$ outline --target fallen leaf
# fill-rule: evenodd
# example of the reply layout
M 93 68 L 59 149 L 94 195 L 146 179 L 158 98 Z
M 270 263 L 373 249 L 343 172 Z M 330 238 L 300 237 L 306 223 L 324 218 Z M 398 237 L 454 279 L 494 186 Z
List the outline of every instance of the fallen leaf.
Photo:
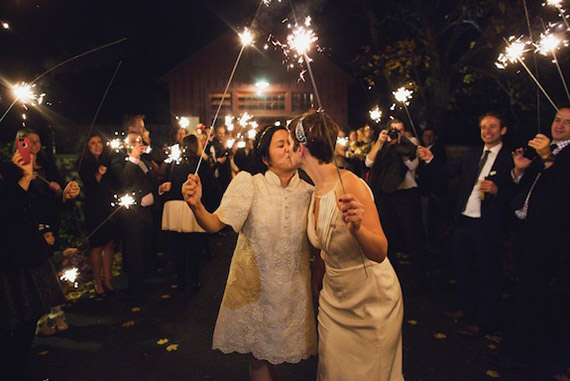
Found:
M 125 322 L 121 325 L 126 328 L 133 327 L 135 323 L 134 321 L 130 320 Z
M 141 310 L 141 308 L 139 307 L 133 307 L 132 309 L 131 307 L 131 312 L 140 312 Z
M 433 335 L 435 337 L 433 338 L 440 339 L 444 339 L 448 337 L 445 334 L 441 333 L 437 333 Z
M 159 339 L 156 343 L 159 345 L 163 345 L 169 342 L 170 341 L 166 338 L 162 338 L 164 339 Z
M 408 320 L 408 322 L 407 320 L 408 324 L 412 325 L 416 325 L 419 323 L 415 320 Z
M 173 284 L 169 286 L 171 287 L 169 288 L 173 289 L 177 289 L 179 287 L 175 284 Z
M 486 373 L 487 376 L 493 378 L 498 378 L 500 377 L 499 372 L 498 372 L 494 370 L 487 370 Z
M 42 351 L 37 354 L 40 356 L 44 356 L 48 354 L 50 352 L 47 350 L 43 351 Z
M 165 294 L 160 297 L 163 299 L 167 299 L 171 298 L 171 295 L 167 294 Z
M 498 347 L 493 344 L 488 344 L 487 347 L 491 350 L 496 350 L 497 348 Z
M 170 352 L 170 351 L 174 351 L 178 350 L 179 345 L 177 344 L 171 344 L 166 347 L 166 350 Z
M 554 379 L 557 381 L 570 381 L 570 377 L 566 376 L 568 375 L 562 375 L 558 374 L 554 376 Z
M 408 261 L 405 261 L 403 260 L 399 262 L 401 265 L 409 265 L 412 264 Z
M 492 335 L 486 335 L 485 337 L 486 339 L 494 342 L 498 344 L 501 343 L 502 339 L 500 336 Z

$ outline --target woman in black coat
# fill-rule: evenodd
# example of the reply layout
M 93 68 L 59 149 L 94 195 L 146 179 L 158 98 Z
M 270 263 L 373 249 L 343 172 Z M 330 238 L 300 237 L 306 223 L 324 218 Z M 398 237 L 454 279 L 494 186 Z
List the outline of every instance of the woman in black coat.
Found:
M 177 281 L 179 290 L 183 291 L 188 287 L 187 270 L 190 274 L 190 284 L 194 292 L 198 291 L 201 285 L 199 280 L 200 262 L 201 251 L 207 249 L 207 234 L 198 224 L 192 212 L 184 200 L 181 191 L 182 185 L 186 180 L 188 175 L 195 172 L 202 150 L 199 145 L 198 138 L 194 135 L 187 135 L 181 143 L 182 157 L 180 163 L 173 162 L 166 170 L 166 178 L 171 184 L 170 190 L 163 195 L 164 204 L 162 222 L 162 230 L 171 231 L 171 249 L 176 259 L 177 267 Z M 198 173 L 202 181 L 205 192 L 203 196 L 204 204 L 209 211 L 213 212 L 219 204 L 221 191 L 208 163 L 204 160 L 201 164 Z
M 84 210 L 87 232 L 93 232 L 112 212 L 112 203 L 118 187 L 116 180 L 108 168 L 108 164 L 105 159 L 109 157 L 108 153 L 104 151 L 103 140 L 101 134 L 95 133 L 88 138 L 84 162 L 79 170 L 79 174 L 84 186 Z M 99 296 L 105 294 L 105 290 L 114 291 L 111 281 L 112 269 L 114 257 L 114 241 L 117 237 L 118 226 L 114 219 L 109 219 L 89 238 L 91 264 L 93 273 L 95 293 Z

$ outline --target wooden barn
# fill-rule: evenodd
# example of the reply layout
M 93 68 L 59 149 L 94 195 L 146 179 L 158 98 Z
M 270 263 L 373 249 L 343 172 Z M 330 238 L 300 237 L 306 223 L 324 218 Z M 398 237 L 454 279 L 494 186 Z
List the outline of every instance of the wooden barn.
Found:
M 247 47 L 244 51 L 222 106 L 216 125 L 224 124 L 224 115 L 238 116 L 246 112 L 254 117 L 259 124 L 273 123 L 278 120 L 283 122 L 288 119 L 318 105 L 308 72 L 304 74 L 305 81 L 300 80 L 300 69 L 296 67 L 287 72 L 287 67 L 281 62 L 283 55 L 277 51 Z M 195 53 L 162 77 L 163 81 L 168 83 L 170 99 L 170 111 L 172 116 L 190 116 L 192 121 L 210 125 L 220 102 L 229 77 L 241 47 L 238 36 L 231 31 L 222 35 Z M 346 126 L 348 122 L 347 97 L 347 87 L 350 76 L 320 53 L 313 52 L 311 64 L 320 98 L 324 109 L 341 126 Z

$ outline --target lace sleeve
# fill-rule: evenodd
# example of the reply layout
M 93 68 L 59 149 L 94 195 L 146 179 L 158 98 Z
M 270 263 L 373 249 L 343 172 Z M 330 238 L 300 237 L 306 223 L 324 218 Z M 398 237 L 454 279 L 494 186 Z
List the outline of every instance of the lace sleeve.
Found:
M 218 209 L 214 212 L 224 224 L 229 225 L 237 232 L 241 230 L 247 219 L 250 211 L 254 196 L 253 181 L 252 175 L 247 172 L 242 171 L 232 180 L 223 196 L 221 203 Z

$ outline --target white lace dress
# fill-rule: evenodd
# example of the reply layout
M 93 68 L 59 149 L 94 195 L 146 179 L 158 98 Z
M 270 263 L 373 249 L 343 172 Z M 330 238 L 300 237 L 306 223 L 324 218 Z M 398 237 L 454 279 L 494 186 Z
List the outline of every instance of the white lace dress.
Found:
M 287 188 L 283 188 L 277 175 L 268 170 L 265 175 L 261 174 L 252 176 L 246 172 L 241 172 L 233 179 L 224 195 L 220 206 L 215 213 L 223 223 L 231 226 L 239 234 L 213 336 L 213 349 L 219 349 L 224 352 L 252 353 L 255 357 L 276 364 L 284 362 L 295 363 L 317 353 L 316 327 L 312 305 L 310 281 L 309 248 L 306 232 L 307 211 L 313 187 L 300 180 L 297 173 L 291 180 Z
M 325 263 L 326 270 L 319 298 L 318 329 L 319 333 L 319 349 L 318 380 L 324 381 L 364 380 L 371 381 L 403 381 L 402 366 L 402 336 L 403 302 L 399 281 L 387 257 L 381 264 L 365 258 L 358 243 L 343 221 L 336 200 L 341 195 L 334 192 L 337 187 L 330 192 L 320 197 L 316 225 L 314 217 L 315 197 L 311 201 L 308 222 L 308 237 L 314 246 L 321 249 L 321 256 Z

